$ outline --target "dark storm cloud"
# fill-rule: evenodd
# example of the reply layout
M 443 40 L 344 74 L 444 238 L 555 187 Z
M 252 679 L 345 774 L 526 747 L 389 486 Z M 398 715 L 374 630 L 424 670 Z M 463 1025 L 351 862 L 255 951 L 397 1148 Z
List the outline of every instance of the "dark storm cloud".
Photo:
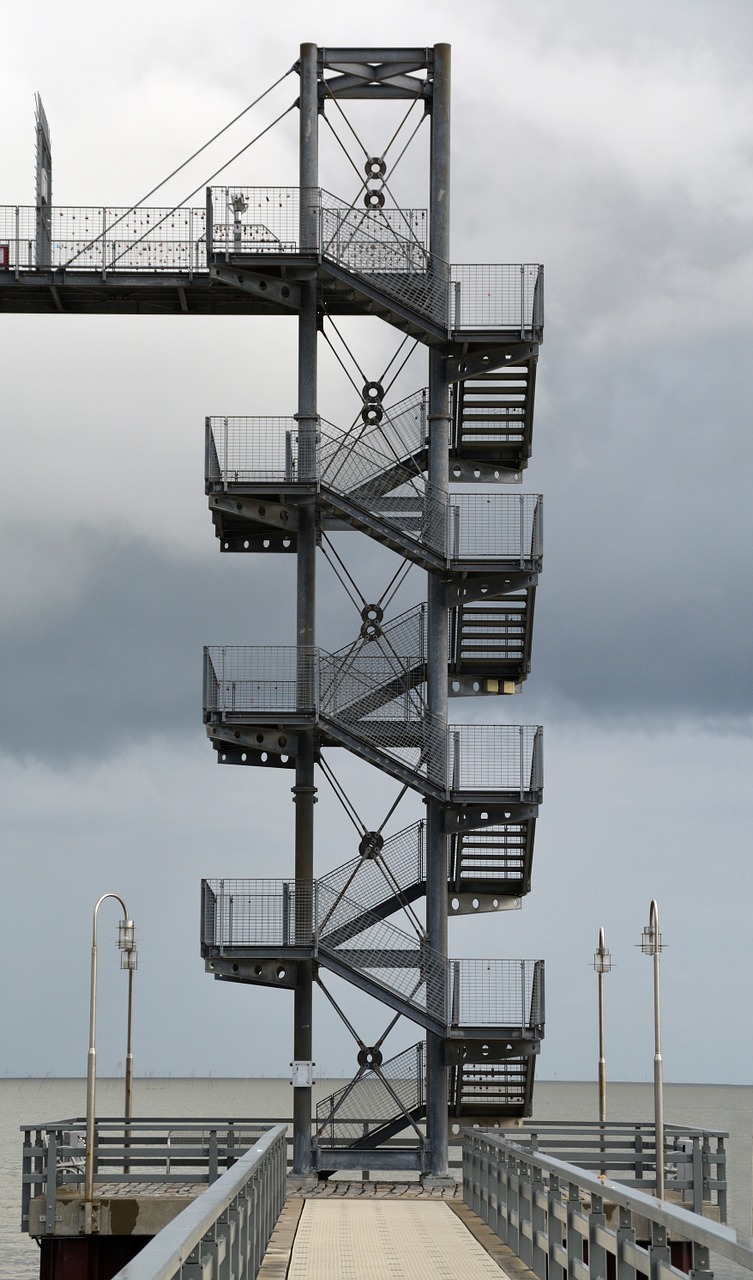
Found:
M 538 429 L 543 463 L 530 471 L 546 492 L 545 557 L 537 616 L 533 681 L 560 693 L 589 713 L 629 709 L 638 714 L 746 717 L 753 711 L 753 593 L 753 532 L 749 488 L 753 451 L 749 399 L 742 372 L 747 359 L 745 341 L 727 338 L 677 347 L 670 344 L 593 359 L 565 349 L 555 330 L 542 381 L 552 376 L 558 399 Z
M 85 534 L 89 552 L 78 567 L 76 586 L 53 606 L 6 630 L 2 640 L 3 669 L 13 675 L 3 686 L 0 742 L 5 753 L 67 763 L 78 757 L 105 757 L 135 740 L 201 730 L 201 652 L 203 643 L 289 642 L 294 630 L 285 602 L 291 592 L 275 592 L 274 581 L 286 582 L 285 565 L 257 562 L 252 576 L 244 557 L 210 556 L 199 562 L 169 556 L 138 540 L 98 538 Z M 258 600 L 264 600 L 264 618 Z

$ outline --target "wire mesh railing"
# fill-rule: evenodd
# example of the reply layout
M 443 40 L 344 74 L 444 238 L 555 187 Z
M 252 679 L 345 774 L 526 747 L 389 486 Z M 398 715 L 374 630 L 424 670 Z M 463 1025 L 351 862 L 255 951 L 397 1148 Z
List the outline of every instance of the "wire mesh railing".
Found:
M 60 269 L 102 273 L 152 271 L 177 271 L 193 274 L 207 272 L 207 225 L 205 208 L 53 207 L 49 214 L 50 232 L 50 261 L 37 261 L 37 212 L 34 207 L 0 206 L 0 244 L 7 246 L 7 266 L 9 270 Z
M 391 760 L 432 784 L 457 796 L 470 793 L 497 794 L 536 798 L 543 787 L 543 729 L 533 725 L 447 725 L 427 711 L 419 689 L 424 677 L 424 656 L 337 654 L 291 646 L 207 646 L 204 651 L 204 714 L 207 721 L 255 722 L 267 715 L 295 714 L 320 717 L 386 760 Z
M 449 500 L 448 517 L 448 548 L 451 561 L 458 562 L 491 559 L 518 562 L 521 567 L 540 561 L 543 549 L 543 500 L 541 495 L 532 494 L 506 495 L 485 493 L 481 494 L 452 494 Z
M 247 946 L 280 947 L 311 946 L 314 929 L 314 889 L 311 883 L 277 879 L 262 879 L 250 881 L 246 879 L 222 878 L 202 880 L 202 945 L 214 948 Z
M 329 885 L 318 882 L 316 895 L 317 951 L 319 955 L 329 954 L 352 972 L 366 978 L 370 986 L 391 1004 L 395 995 L 408 1010 L 426 1015 L 439 1025 L 446 1025 L 446 961 L 420 938 L 401 929 L 367 909 L 357 900 L 333 891 Z
M 275 483 L 295 483 L 300 477 L 298 453 L 298 424 L 294 417 L 279 417 L 216 416 L 206 418 L 206 452 L 205 479 L 208 487 L 225 487 L 232 485 Z
M 320 674 L 321 684 L 320 713 L 326 721 L 364 745 L 365 749 L 377 752 L 385 762 L 389 760 L 406 769 L 418 780 L 425 777 L 433 786 L 443 787 L 447 729 L 442 720 L 426 712 L 413 689 L 408 696 L 389 701 L 377 694 L 383 674 L 383 659 L 357 658 L 347 660 L 347 676 L 341 680 L 343 659 L 321 653 L 320 658 Z M 377 705 L 365 715 L 360 713 L 370 702 Z M 407 660 L 419 668 L 420 659 Z
M 451 792 L 492 792 L 517 794 L 520 798 L 539 793 L 543 785 L 543 731 L 540 725 L 450 725 L 448 733 L 448 781 Z
M 538 264 L 453 264 L 450 269 L 451 283 L 451 326 L 454 330 L 473 329 L 519 330 L 521 335 L 538 332 L 543 326 L 543 267 Z
M 419 559 L 424 548 L 453 565 L 474 561 L 500 561 L 521 566 L 539 567 L 543 550 L 543 498 L 535 494 L 454 494 L 447 500 L 443 492 L 430 484 L 415 460 L 424 438 L 419 398 L 414 396 L 376 426 L 355 426 L 345 433 L 321 419 L 313 472 L 302 462 L 297 424 L 292 417 L 209 417 L 206 426 L 206 482 L 209 490 L 245 485 L 310 483 L 314 475 L 323 492 L 332 496 L 334 507 L 354 511 L 371 527 L 392 529 L 403 539 L 414 545 Z
M 381 1064 L 377 1070 L 367 1068 L 354 1079 L 328 1097 L 319 1101 L 316 1108 L 316 1141 L 321 1148 L 367 1144 L 370 1138 L 377 1139 L 383 1130 L 397 1121 L 421 1114 L 425 1106 L 425 1044 L 420 1042 Z
M 318 680 L 318 652 L 301 646 L 207 646 L 204 650 L 204 713 L 210 717 L 246 717 L 273 711 L 285 713 L 315 714 Z
M 54 206 L 49 212 L 49 260 L 37 261 L 39 214 L 34 206 L 0 206 L 0 243 L 3 266 L 10 270 L 65 270 L 103 273 L 176 271 L 190 274 L 207 273 L 209 255 L 226 254 L 320 255 L 381 293 L 449 330 L 502 330 L 537 337 L 543 328 L 543 269 L 537 264 L 447 264 L 427 250 L 427 211 L 395 208 L 368 209 L 352 207 L 327 192 L 315 189 L 301 193 L 297 187 L 241 188 L 211 188 L 206 207 Z M 48 243 L 47 232 L 38 243 Z
M 332 876 L 311 883 L 286 880 L 207 879 L 202 882 L 202 947 L 230 951 L 259 948 L 310 948 L 326 965 L 328 956 L 346 970 L 365 978 L 371 991 L 392 1003 L 395 996 L 406 1010 L 425 1015 L 439 1026 L 520 1029 L 522 1033 L 542 1028 L 544 1021 L 544 961 L 516 960 L 446 960 L 426 943 L 422 934 L 400 929 L 358 898 L 358 885 L 352 882 L 344 893 L 341 877 Z
M 385 902 L 394 902 L 397 910 L 403 901 L 412 901 L 416 895 L 415 889 L 425 883 L 426 871 L 425 840 L 425 824 L 423 820 L 410 825 L 385 841 L 379 833 L 367 833 L 361 840 L 362 854 L 336 868 L 322 878 L 322 882 L 334 894 L 343 893 L 357 900 L 370 910 L 379 908 L 381 915 Z
M 451 1025 L 465 1027 L 503 1027 L 530 1034 L 544 1024 L 544 961 L 500 959 L 457 959 L 449 962 L 450 970 L 449 1004 Z
M 337 491 L 357 498 L 360 486 L 381 479 L 383 492 L 420 474 L 420 468 L 410 461 L 425 448 L 425 392 L 419 392 L 384 412 L 377 424 L 356 423 L 344 432 L 325 420 L 320 420 L 316 454 L 316 478 Z M 208 483 L 222 482 L 226 485 L 265 482 L 294 483 L 307 475 L 307 469 L 302 466 L 298 424 L 294 417 L 215 416 L 207 418 L 207 447 L 205 477 Z M 390 485 L 393 468 L 397 477 Z

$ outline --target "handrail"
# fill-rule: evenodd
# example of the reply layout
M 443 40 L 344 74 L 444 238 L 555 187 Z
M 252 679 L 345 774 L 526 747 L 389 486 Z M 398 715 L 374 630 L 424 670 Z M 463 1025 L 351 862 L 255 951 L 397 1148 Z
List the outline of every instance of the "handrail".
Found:
M 665 1200 L 660 1201 L 636 1188 L 590 1174 L 579 1167 L 486 1132 L 465 1131 L 463 1165 L 464 1200 L 541 1280 L 563 1280 L 566 1275 L 586 1280 L 607 1274 L 607 1255 L 615 1259 L 617 1273 L 626 1280 L 634 1280 L 640 1275 L 681 1277 L 686 1274 L 671 1265 L 667 1239 L 689 1243 L 692 1253 L 691 1274 L 709 1273 L 709 1252 L 714 1252 L 753 1271 L 753 1240 L 739 1237 L 737 1232 Z M 647 1248 L 635 1242 L 636 1219 L 651 1238 Z M 605 1216 L 605 1203 L 618 1208 L 617 1224 L 612 1230 Z
M 229 1166 L 273 1124 L 288 1124 L 283 1118 L 236 1119 L 198 1117 L 189 1119 L 165 1118 L 131 1119 L 126 1130 L 123 1118 L 98 1118 L 95 1125 L 95 1176 L 112 1184 L 130 1184 L 152 1178 L 164 1182 L 205 1184 L 219 1178 L 221 1166 Z M 54 1121 L 23 1125 L 22 1211 L 21 1224 L 23 1230 L 29 1229 L 31 1200 L 39 1196 L 46 1198 L 45 1232 L 52 1232 L 56 1188 L 81 1186 L 84 1176 L 84 1140 L 86 1121 L 83 1116 Z
M 50 210 L 50 262 L 37 262 L 37 207 L 0 204 L 0 243 L 8 246 L 8 272 L 34 271 L 99 274 L 103 282 L 117 273 L 184 273 L 190 280 L 208 275 L 211 260 L 234 255 L 316 255 L 432 322 L 447 332 L 468 330 L 503 331 L 538 340 L 543 328 L 543 269 L 540 264 L 448 264 L 427 250 L 427 211 L 396 208 L 358 210 L 324 190 L 293 187 L 233 188 L 233 194 L 245 201 L 242 215 L 227 211 L 228 188 L 208 188 L 206 206 L 177 207 L 53 206 Z M 218 206 L 212 191 L 225 193 Z
M 279 1125 L 269 1131 L 229 1170 L 160 1232 L 115 1276 L 113 1280 L 171 1280 L 180 1275 L 184 1263 L 192 1264 L 206 1280 L 213 1280 L 228 1272 L 219 1268 L 232 1242 L 237 1246 L 245 1244 L 240 1270 L 234 1271 L 239 1280 L 249 1280 L 256 1276 L 274 1226 L 285 1199 L 286 1161 L 285 1126 Z M 248 1191 L 250 1183 L 255 1184 L 251 1196 Z

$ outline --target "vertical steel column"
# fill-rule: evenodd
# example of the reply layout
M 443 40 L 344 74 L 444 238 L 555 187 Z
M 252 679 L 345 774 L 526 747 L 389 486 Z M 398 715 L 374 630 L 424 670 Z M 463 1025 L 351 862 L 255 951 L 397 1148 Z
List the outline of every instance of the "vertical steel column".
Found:
M 308 686 L 316 677 L 312 659 L 316 639 L 315 618 L 316 592 L 315 564 L 316 544 L 315 506 L 313 501 L 301 507 L 297 547 L 297 631 L 299 706 L 312 707 L 312 691 Z M 298 339 L 298 421 L 299 463 L 309 480 L 315 472 L 317 420 L 317 330 L 316 281 L 303 282 Z M 305 43 L 300 49 L 300 140 L 299 144 L 300 230 L 302 247 L 311 247 L 311 220 L 315 218 L 313 193 L 318 184 L 318 123 L 317 46 Z M 314 725 L 299 733 L 299 753 L 296 761 L 295 810 L 295 858 L 296 898 L 308 915 L 308 930 L 312 928 L 314 856 Z M 302 962 L 294 995 L 294 1061 L 312 1061 L 312 1003 L 313 987 L 311 962 Z M 309 1084 L 293 1086 L 293 1170 L 303 1176 L 311 1172 L 312 1089 Z
M 442 270 L 449 259 L 450 111 L 450 45 L 434 45 L 434 67 L 431 111 L 430 216 L 430 246 L 433 271 Z M 429 443 L 428 478 L 431 486 L 429 499 L 441 512 L 447 537 L 447 499 L 449 479 L 449 384 L 446 377 L 444 351 L 432 348 L 429 359 Z M 447 726 L 448 690 L 448 612 L 443 581 L 435 574 L 429 574 L 427 623 L 428 643 L 428 703 L 432 748 L 438 728 Z M 428 945 L 447 957 L 447 893 L 448 875 L 445 838 L 442 831 L 442 805 L 430 799 L 427 811 L 427 859 L 426 920 Z M 427 1134 L 429 1149 L 429 1174 L 436 1177 L 448 1176 L 448 1089 L 443 1037 L 428 1032 L 427 1037 Z M 446 731 L 440 740 L 441 759 L 428 760 L 437 778 L 447 779 Z M 449 281 L 444 281 L 449 306 Z

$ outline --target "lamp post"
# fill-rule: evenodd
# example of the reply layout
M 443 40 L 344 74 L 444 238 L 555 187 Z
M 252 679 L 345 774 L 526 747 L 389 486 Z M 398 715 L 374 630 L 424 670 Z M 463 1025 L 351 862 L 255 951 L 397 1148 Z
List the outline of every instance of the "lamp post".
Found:
M 658 905 L 653 899 L 650 905 L 649 925 L 643 928 L 641 946 L 642 953 L 653 957 L 654 1039 L 655 1043 L 654 1062 L 655 1153 L 656 1157 L 656 1194 L 659 1199 L 664 1199 L 664 1136 L 661 1037 L 660 982 L 660 953 L 663 948 L 659 926 Z
M 126 1071 L 124 1112 L 126 1122 L 131 1119 L 132 1096 L 132 1040 L 133 976 L 138 964 L 135 942 L 135 928 L 122 898 L 114 893 L 106 893 L 98 900 L 93 911 L 91 965 L 89 1033 L 89 1044 L 87 1061 L 86 1126 L 84 1211 L 84 1230 L 88 1235 L 92 1230 L 93 1190 L 94 1180 L 94 1136 L 96 1081 L 96 994 L 97 972 L 97 931 L 98 911 L 103 902 L 109 898 L 113 898 L 121 905 L 123 917 L 118 926 L 118 947 L 121 952 L 121 968 L 127 970 L 129 975 L 128 998 Z
M 598 1074 L 599 1109 L 599 1120 L 602 1125 L 606 1120 L 606 1077 L 604 1035 L 604 1002 L 603 983 L 604 975 L 611 971 L 612 963 L 610 951 L 605 946 L 604 930 L 602 926 L 599 932 L 598 946 L 594 954 L 593 966 L 598 978 L 599 1053 Z

